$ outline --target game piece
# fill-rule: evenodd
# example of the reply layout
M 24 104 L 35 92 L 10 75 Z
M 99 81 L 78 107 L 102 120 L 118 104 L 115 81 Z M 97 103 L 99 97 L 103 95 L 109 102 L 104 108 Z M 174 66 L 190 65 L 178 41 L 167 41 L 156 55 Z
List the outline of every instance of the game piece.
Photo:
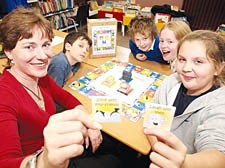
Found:
M 124 69 L 123 73 L 122 74 L 122 79 L 126 81 L 127 82 L 131 80 L 132 74 L 132 69 Z
M 130 95 L 128 94 L 133 90 L 129 84 L 125 82 L 122 82 L 120 85 L 120 89 L 119 87 L 118 91 L 126 95 Z

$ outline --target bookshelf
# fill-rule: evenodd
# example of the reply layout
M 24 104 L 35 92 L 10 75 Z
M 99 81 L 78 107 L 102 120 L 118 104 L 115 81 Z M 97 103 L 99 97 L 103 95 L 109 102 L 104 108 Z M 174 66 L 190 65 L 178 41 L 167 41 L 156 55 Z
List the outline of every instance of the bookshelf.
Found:
M 54 29 L 62 31 L 64 31 L 68 30 L 72 28 L 76 28 L 77 24 L 70 19 L 67 19 L 71 16 L 75 16 L 77 11 L 78 7 L 74 5 L 74 1 L 72 0 L 39 0 L 38 3 L 40 9 L 43 16 L 47 18 L 51 23 Z
M 38 0 L 27 0 L 27 3 L 34 3 L 38 2 Z

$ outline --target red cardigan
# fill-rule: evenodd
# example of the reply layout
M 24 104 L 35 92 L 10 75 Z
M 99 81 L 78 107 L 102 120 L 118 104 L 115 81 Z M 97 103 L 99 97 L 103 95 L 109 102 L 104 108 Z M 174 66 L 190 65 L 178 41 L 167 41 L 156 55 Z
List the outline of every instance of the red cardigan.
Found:
M 69 93 L 56 84 L 54 80 L 48 75 L 40 79 L 38 84 L 42 93 L 44 99 L 45 105 L 45 111 L 39 108 L 39 107 L 20 83 L 16 79 L 13 75 L 12 75 L 5 69 L 3 73 L 0 78 L 0 168 L 15 168 L 19 167 L 23 159 L 28 155 L 33 153 L 42 147 L 44 143 L 43 134 L 43 128 L 47 125 L 49 117 L 55 113 L 55 106 L 53 100 L 54 99 L 60 104 L 66 108 L 71 109 L 75 107 L 81 103 L 74 97 Z

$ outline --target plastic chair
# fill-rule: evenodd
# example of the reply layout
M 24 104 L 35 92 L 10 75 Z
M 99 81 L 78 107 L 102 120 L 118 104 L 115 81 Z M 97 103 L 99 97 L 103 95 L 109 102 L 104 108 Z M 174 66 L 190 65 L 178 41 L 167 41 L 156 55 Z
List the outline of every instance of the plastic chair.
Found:
M 77 25 L 78 27 L 78 25 L 74 19 L 72 18 L 74 17 L 67 17 L 67 19 L 72 21 L 73 24 L 76 32 L 78 32 Z
M 75 19 L 77 22 L 77 24 L 78 22 L 81 29 L 82 22 L 85 21 L 86 23 L 86 20 L 89 16 L 89 4 L 87 4 L 85 5 L 79 6 L 77 13 L 76 17 L 75 15 Z
M 69 19 L 73 24 L 76 32 L 78 32 L 77 25 L 78 27 L 78 25 L 75 19 L 76 16 L 78 11 L 78 7 L 75 7 L 72 12 L 69 12 L 66 16 L 68 21 Z

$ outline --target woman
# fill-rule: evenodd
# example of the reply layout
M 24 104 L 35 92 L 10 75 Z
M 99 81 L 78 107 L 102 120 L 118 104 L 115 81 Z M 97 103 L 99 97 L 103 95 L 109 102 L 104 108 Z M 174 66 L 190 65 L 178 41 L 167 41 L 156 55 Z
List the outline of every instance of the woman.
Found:
M 97 159 L 85 160 L 85 158 L 80 159 L 76 158 L 83 153 L 85 146 L 91 148 L 93 153 L 97 150 L 102 142 L 102 135 L 100 131 L 101 126 L 97 123 L 91 120 L 87 113 L 87 111 L 81 103 L 69 93 L 56 84 L 54 80 L 47 75 L 47 68 L 52 57 L 51 42 L 53 38 L 53 32 L 50 23 L 39 13 L 31 9 L 20 8 L 13 11 L 4 17 L 0 25 L 0 42 L 3 46 L 4 51 L 10 62 L 10 68 L 5 69 L 0 79 L 0 97 L 5 99 L 0 100 L 0 134 L 1 138 L 0 149 L 0 163 L 1 167 L 23 168 L 27 166 L 32 168 L 31 164 L 36 164 L 36 167 L 55 167 L 59 168 L 72 167 L 85 167 L 87 161 L 92 167 L 97 162 L 96 167 L 105 167 L 105 159 L 113 168 L 117 163 L 115 157 L 110 155 L 104 156 L 104 161 Z M 53 100 L 62 105 L 68 110 L 55 115 L 55 106 Z M 91 145 L 88 143 L 90 138 Z

